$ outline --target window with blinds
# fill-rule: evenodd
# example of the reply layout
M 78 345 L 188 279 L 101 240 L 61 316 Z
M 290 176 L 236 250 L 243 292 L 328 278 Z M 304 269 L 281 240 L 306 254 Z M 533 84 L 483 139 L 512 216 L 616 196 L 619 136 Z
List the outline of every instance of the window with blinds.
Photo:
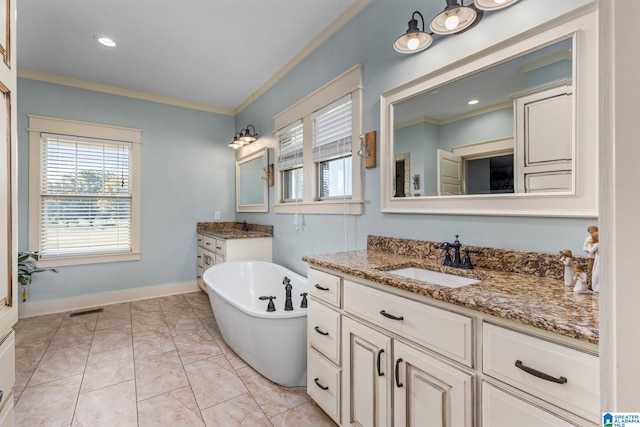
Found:
M 317 166 L 318 197 L 322 199 L 336 197 L 352 196 L 352 158 L 351 154 L 352 140 L 352 105 L 351 94 L 350 94 L 326 106 L 312 114 L 313 126 L 313 159 Z
M 303 124 L 301 119 L 275 133 L 278 139 L 278 168 L 281 174 L 282 190 L 282 197 L 284 201 L 299 200 L 303 198 L 304 191 L 303 170 Z
M 43 259 L 50 257 L 132 252 L 132 199 L 131 180 L 132 168 L 132 143 L 42 133 L 41 138 L 40 169 L 40 253 Z

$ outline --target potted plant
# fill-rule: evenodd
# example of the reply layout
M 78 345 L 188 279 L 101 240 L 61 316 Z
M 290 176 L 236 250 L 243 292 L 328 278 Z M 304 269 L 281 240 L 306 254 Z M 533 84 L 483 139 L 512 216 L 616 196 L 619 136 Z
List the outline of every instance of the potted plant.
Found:
M 26 285 L 30 284 L 32 280 L 32 274 L 45 271 L 52 271 L 57 273 L 57 270 L 50 268 L 37 268 L 35 263 L 39 258 L 38 252 L 32 251 L 23 251 L 25 252 L 18 251 L 18 282 L 23 286 L 22 301 L 26 301 Z

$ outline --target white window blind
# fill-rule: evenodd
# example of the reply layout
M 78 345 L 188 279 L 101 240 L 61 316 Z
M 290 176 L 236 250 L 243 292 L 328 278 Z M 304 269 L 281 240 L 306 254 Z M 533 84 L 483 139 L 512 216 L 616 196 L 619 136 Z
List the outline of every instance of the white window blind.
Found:
M 279 151 L 278 164 L 279 170 L 285 170 L 300 167 L 303 165 L 303 127 L 302 120 L 299 120 L 275 133 L 278 138 Z
M 342 98 L 313 113 L 312 115 L 314 136 L 313 143 L 313 158 L 315 162 L 319 162 L 346 155 L 351 153 L 352 131 L 352 107 L 351 94 Z
M 119 252 L 132 252 L 132 232 L 131 211 L 132 205 L 131 176 L 131 143 L 49 134 L 41 134 L 41 166 L 40 249 L 42 257 Z

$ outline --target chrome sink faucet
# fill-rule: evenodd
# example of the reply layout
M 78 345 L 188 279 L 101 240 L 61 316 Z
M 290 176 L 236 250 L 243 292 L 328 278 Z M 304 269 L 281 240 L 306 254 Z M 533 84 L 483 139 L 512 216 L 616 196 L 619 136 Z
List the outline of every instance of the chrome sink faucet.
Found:
M 454 243 L 445 242 L 440 245 L 439 248 L 444 250 L 442 265 L 459 268 L 470 269 L 474 268 L 469 255 L 471 253 L 482 255 L 482 251 L 476 250 L 471 250 L 467 248 L 463 249 L 464 255 L 463 259 L 461 256 L 460 251 L 462 245 L 459 240 L 459 235 L 455 235 L 456 238 Z M 450 249 L 453 249 L 453 257 L 451 256 Z

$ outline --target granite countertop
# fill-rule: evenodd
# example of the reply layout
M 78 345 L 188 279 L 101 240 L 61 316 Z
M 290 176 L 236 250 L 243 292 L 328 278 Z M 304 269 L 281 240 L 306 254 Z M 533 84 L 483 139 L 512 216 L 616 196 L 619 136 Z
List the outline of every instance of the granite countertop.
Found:
M 262 225 L 258 224 L 247 224 L 249 231 L 241 231 L 242 225 L 243 224 L 234 222 L 197 222 L 197 232 L 206 235 L 217 238 L 224 239 L 262 238 L 267 237 L 273 237 L 273 226 Z
M 323 267 L 399 289 L 443 301 L 573 338 L 595 344 L 599 343 L 599 301 L 598 294 L 576 294 L 559 279 L 477 267 L 473 270 L 466 270 L 444 266 L 434 259 L 369 249 L 365 250 L 322 255 L 304 256 L 303 260 L 314 266 Z M 408 267 L 416 267 L 482 280 L 478 283 L 455 288 L 449 288 L 396 275 L 385 271 Z

